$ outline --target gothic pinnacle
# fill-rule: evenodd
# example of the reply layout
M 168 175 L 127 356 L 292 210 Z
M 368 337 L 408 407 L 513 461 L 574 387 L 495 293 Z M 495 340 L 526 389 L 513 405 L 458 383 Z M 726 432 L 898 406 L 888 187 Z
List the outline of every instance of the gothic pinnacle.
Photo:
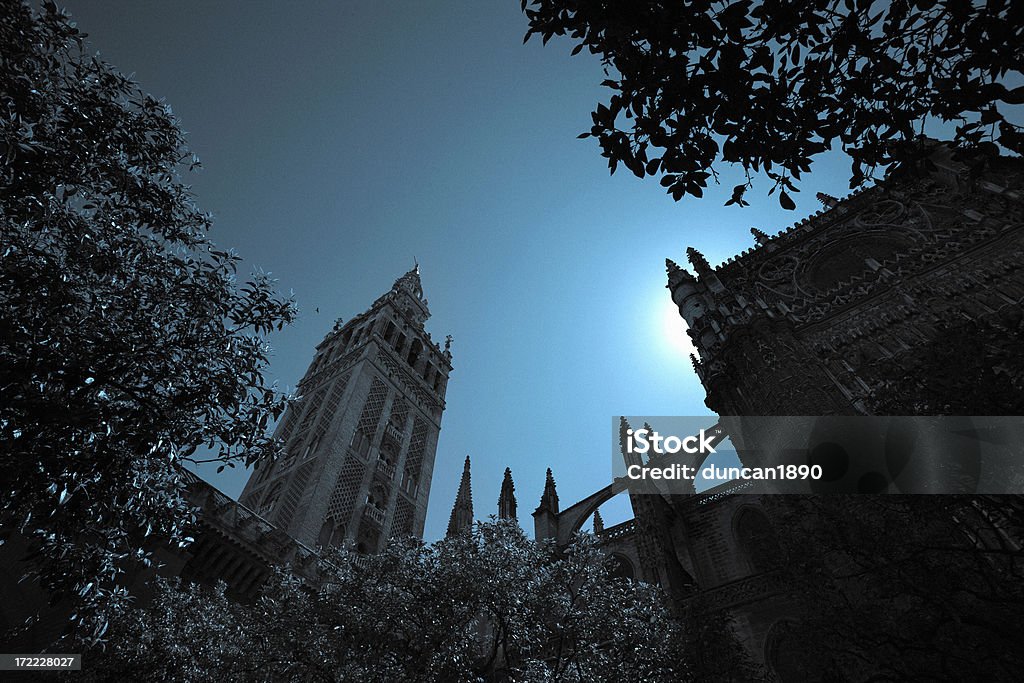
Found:
M 470 458 L 467 454 L 458 491 L 452 511 L 447 531 L 446 537 L 451 537 L 470 529 L 473 524 L 473 509 L 471 489 Z
M 817 200 L 827 209 L 833 208 L 839 204 L 839 200 L 834 197 L 825 193 L 819 192 L 816 195 Z
M 706 259 L 699 251 L 692 247 L 687 247 L 687 256 L 689 261 L 699 275 L 704 275 L 712 271 L 711 267 Z
M 620 416 L 619 435 L 620 449 L 621 453 L 625 456 L 627 452 L 627 439 L 628 437 L 627 433 L 631 426 L 625 416 Z
M 755 240 L 756 244 L 761 245 L 766 244 L 771 238 L 764 232 L 755 227 L 751 227 L 750 231 L 753 236 Z
M 693 281 L 693 276 L 671 259 L 666 258 L 666 268 L 668 276 L 668 284 L 665 286 L 671 290 L 681 283 L 688 280 Z
M 601 534 L 604 530 L 604 522 L 599 510 L 595 510 L 593 517 L 593 531 L 595 535 Z
M 558 497 L 555 483 L 551 469 L 547 467 L 545 487 L 541 499 L 539 509 L 546 509 L 556 514 L 559 512 L 559 506 Z
M 517 505 L 514 492 L 515 487 L 512 477 L 511 469 L 506 467 L 498 501 L 498 513 L 499 519 L 506 519 L 517 520 Z

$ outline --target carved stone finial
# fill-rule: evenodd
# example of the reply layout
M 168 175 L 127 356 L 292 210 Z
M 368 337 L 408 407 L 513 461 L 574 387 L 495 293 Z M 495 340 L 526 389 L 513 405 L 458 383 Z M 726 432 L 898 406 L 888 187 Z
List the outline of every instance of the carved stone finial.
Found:
M 450 350 L 453 340 L 453 336 L 449 334 L 445 339 L 445 344 L 444 351 L 450 355 Z
M 539 510 L 545 509 L 555 514 L 559 513 L 559 502 L 555 483 L 551 469 L 549 467 L 546 472 L 546 478 L 544 490 L 540 503 Z
M 699 251 L 692 247 L 687 247 L 687 256 L 689 261 L 699 275 L 703 275 L 712 271 L 710 265 L 704 256 Z
M 753 236 L 757 245 L 763 245 L 767 243 L 771 238 L 764 232 L 755 227 L 751 227 L 750 231 Z
M 827 209 L 833 208 L 839 204 L 838 199 L 832 196 L 822 192 L 818 192 L 816 195 L 817 200 Z
M 598 535 L 604 532 L 604 522 L 599 510 L 595 510 L 593 518 L 593 530 L 595 535 Z
M 666 258 L 666 268 L 668 276 L 668 281 L 667 288 L 673 289 L 683 282 L 694 280 L 693 276 L 671 259 Z

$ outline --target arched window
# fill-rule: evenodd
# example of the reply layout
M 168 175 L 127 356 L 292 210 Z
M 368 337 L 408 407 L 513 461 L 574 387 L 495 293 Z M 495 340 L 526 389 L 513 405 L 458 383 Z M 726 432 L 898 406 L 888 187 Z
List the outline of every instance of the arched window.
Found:
M 628 558 L 618 553 L 614 553 L 606 559 L 606 566 L 611 577 L 626 579 L 635 579 L 635 571 L 632 564 Z
M 333 518 L 327 516 L 324 520 L 317 538 L 317 546 L 325 547 L 329 544 L 334 528 L 334 523 Z
M 415 496 L 417 491 L 417 483 L 415 475 L 407 469 L 404 471 L 401 486 L 402 489 L 411 495 Z
M 365 458 L 369 452 L 371 440 L 361 429 L 357 428 L 354 433 L 351 443 L 352 449 L 358 453 L 361 457 Z
M 345 530 L 344 525 L 340 523 L 332 516 L 328 516 L 324 520 L 317 538 L 317 544 L 324 548 L 331 546 L 340 546 L 344 542 Z
M 387 494 L 386 490 L 381 485 L 376 486 L 368 492 L 366 501 L 368 505 L 372 506 L 379 510 L 384 510 L 386 506 Z

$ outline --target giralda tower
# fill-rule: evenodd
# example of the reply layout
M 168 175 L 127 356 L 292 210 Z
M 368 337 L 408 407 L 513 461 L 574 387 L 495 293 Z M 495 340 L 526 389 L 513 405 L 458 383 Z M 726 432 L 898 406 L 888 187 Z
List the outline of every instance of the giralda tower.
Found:
M 284 414 L 274 434 L 287 444 L 282 458 L 253 472 L 239 500 L 299 541 L 311 546 L 336 545 L 350 540 L 360 552 L 375 553 L 390 536 L 422 535 L 448 376 L 452 369 L 449 336 L 443 349 L 433 342 L 423 325 L 430 315 L 417 266 L 399 279 L 363 313 L 332 330 L 317 347 L 316 354 L 298 388 L 302 398 Z

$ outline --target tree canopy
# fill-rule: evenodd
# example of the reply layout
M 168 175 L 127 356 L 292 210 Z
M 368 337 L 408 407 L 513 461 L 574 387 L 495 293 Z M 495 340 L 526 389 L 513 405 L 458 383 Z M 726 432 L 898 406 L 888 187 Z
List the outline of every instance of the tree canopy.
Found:
M 110 651 L 93 659 L 92 675 L 99 680 L 272 680 L 472 682 L 479 681 L 674 681 L 687 679 L 678 624 L 672 617 L 665 596 L 657 587 L 612 577 L 593 536 L 582 536 L 560 553 L 551 544 L 531 542 L 513 522 L 479 523 L 474 529 L 433 544 L 393 541 L 379 556 L 360 556 L 342 549 L 324 553 L 321 564 L 322 586 L 316 591 L 282 570 L 268 581 L 256 605 L 233 604 L 219 591 L 197 586 L 163 585 L 154 604 L 146 609 L 126 609 L 114 623 Z
M 58 599 L 68 597 L 76 609 L 73 618 L 98 638 L 106 627 L 100 609 L 124 597 L 123 575 L 134 566 L 148 563 L 152 541 L 185 543 L 190 512 L 182 496 L 181 464 L 202 450 L 225 465 L 256 460 L 272 450 L 266 424 L 283 410 L 285 397 L 264 383 L 261 372 L 268 359 L 265 335 L 294 318 L 292 302 L 277 296 L 264 273 L 242 282 L 236 277 L 239 256 L 216 248 L 206 237 L 211 218 L 198 210 L 178 171 L 197 164 L 171 111 L 85 49 L 82 35 L 50 1 L 35 11 L 25 2 L 8 1 L 0 14 L 0 273 L 0 521 L 6 534 L 16 529 L 31 542 L 40 583 Z
M 554 36 L 567 36 L 576 42 L 573 55 L 585 50 L 600 56 L 608 78 L 602 82 L 613 94 L 592 113 L 593 127 L 579 137 L 596 137 L 613 173 L 620 163 L 639 177 L 661 174 L 661 183 L 676 200 L 686 195 L 701 197 L 709 179 L 716 179 L 722 163 L 741 166 L 747 181 L 736 186 L 727 204 L 745 205 L 744 195 L 756 173 L 765 173 L 784 208 L 795 208 L 791 193 L 816 156 L 837 144 L 852 157 L 851 188 L 861 185 L 879 168 L 912 164 L 923 152 L 918 142 L 929 119 L 958 123 L 954 142 L 963 147 L 1024 151 L 1022 127 L 1007 119 L 1010 106 L 1024 104 L 1024 87 L 1007 88 L 1005 76 L 1024 74 L 1024 6 L 1010 1 L 858 0 L 762 0 L 632 1 L 582 0 L 522 0 L 522 8 L 530 22 L 526 40 L 537 34 L 545 44 Z

